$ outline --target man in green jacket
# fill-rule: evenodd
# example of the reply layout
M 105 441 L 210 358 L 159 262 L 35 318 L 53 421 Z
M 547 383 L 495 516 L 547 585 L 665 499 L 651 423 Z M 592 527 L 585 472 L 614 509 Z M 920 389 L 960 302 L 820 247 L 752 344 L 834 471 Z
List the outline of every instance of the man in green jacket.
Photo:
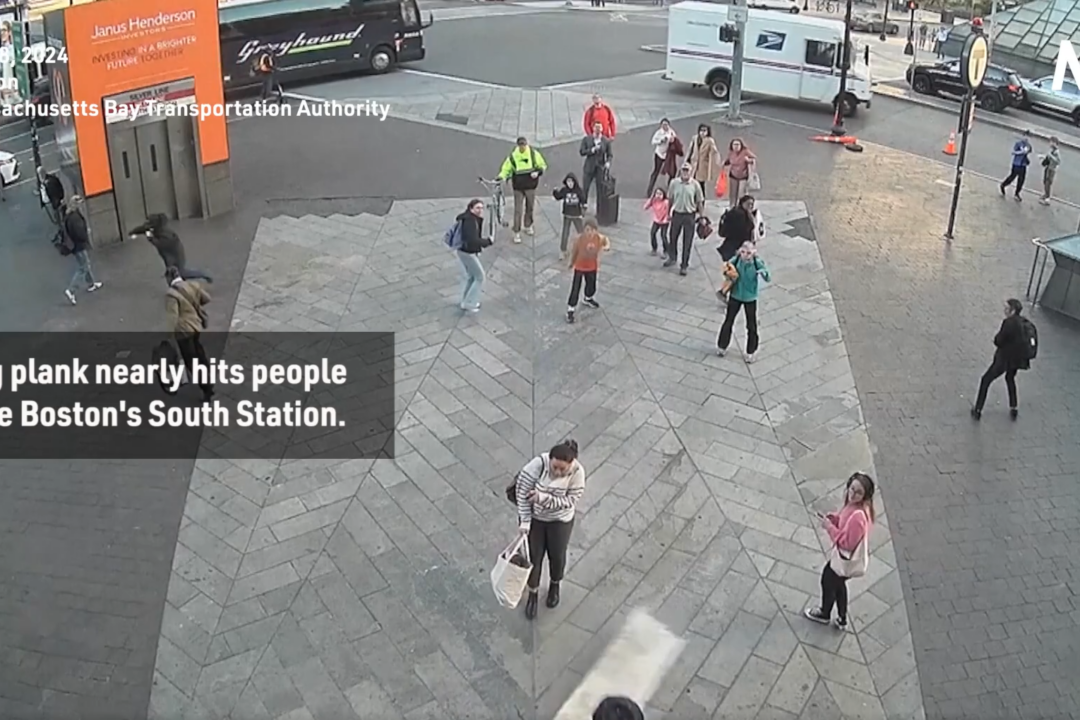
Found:
M 510 181 L 513 189 L 514 243 L 520 243 L 522 228 L 530 236 L 534 234 L 535 193 L 541 176 L 547 168 L 546 162 L 540 152 L 530 147 L 525 137 L 519 137 L 515 147 L 503 163 L 498 178 Z

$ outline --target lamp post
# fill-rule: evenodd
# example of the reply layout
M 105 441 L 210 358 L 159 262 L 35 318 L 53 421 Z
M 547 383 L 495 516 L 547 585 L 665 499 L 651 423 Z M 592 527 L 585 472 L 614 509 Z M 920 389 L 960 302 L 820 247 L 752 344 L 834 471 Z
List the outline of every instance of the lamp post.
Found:
M 890 6 L 893 0 L 886 0 L 885 5 L 882 29 L 878 39 L 883 42 L 887 40 L 887 35 L 889 12 Z
M 846 4 L 843 42 L 843 46 L 840 50 L 841 68 L 839 91 L 837 96 L 833 128 L 831 132 L 834 137 L 842 137 L 847 133 L 844 124 L 844 114 L 846 103 L 848 71 L 853 59 L 848 50 L 851 44 L 851 25 L 853 0 L 847 0 Z
M 947 228 L 944 236 L 947 241 L 953 240 L 967 148 L 973 114 L 972 109 L 975 99 L 976 90 L 981 86 L 988 66 L 989 52 L 986 40 L 981 34 L 970 34 L 965 42 L 961 55 L 961 75 L 967 90 L 960 112 L 960 125 L 961 131 L 959 152 L 957 159 Z
M 913 0 L 908 0 L 908 7 L 910 15 L 909 22 L 909 31 L 907 37 L 907 41 L 904 50 L 904 54 L 908 56 L 914 56 L 915 51 L 914 46 L 914 31 L 915 13 L 919 8 L 918 3 Z

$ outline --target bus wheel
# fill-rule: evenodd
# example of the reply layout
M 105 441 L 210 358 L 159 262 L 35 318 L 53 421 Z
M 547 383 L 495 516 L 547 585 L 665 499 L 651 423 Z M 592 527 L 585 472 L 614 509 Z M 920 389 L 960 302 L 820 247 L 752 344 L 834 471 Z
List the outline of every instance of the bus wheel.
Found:
M 390 70 L 394 64 L 394 54 L 391 48 L 385 45 L 381 45 L 373 49 L 370 59 L 371 68 L 377 73 L 384 73 Z
M 730 80 L 728 74 L 723 71 L 718 71 L 707 77 L 707 83 L 710 93 L 714 99 L 721 101 L 725 101 L 729 99 L 730 91 Z

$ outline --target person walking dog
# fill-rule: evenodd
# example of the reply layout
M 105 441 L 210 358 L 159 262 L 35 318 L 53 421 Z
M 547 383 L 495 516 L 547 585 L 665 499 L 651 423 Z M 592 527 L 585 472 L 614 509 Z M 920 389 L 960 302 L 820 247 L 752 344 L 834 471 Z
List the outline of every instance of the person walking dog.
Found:
M 848 597 L 847 580 L 866 574 L 869 562 L 869 537 L 875 518 L 873 503 L 875 484 L 868 474 L 857 472 L 850 477 L 846 485 L 844 506 L 837 512 L 817 515 L 833 544 L 829 561 L 825 564 L 820 581 L 822 594 L 819 606 L 815 608 L 807 608 L 804 612 L 806 619 L 826 625 L 831 622 L 834 606 L 837 614 L 836 626 L 842 630 L 848 627 Z

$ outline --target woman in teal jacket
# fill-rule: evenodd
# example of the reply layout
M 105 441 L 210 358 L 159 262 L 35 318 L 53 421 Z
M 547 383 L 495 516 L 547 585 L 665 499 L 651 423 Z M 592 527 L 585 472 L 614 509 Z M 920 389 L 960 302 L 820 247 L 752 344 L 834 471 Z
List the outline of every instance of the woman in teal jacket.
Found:
M 738 274 L 730 293 L 726 314 L 717 339 L 718 355 L 724 356 L 730 343 L 734 324 L 740 310 L 745 309 L 745 317 L 747 329 L 746 362 L 753 362 L 759 345 L 757 317 L 757 303 L 759 288 L 759 277 L 769 283 L 771 277 L 766 265 L 756 254 L 756 247 L 751 241 L 742 245 L 732 263 Z

